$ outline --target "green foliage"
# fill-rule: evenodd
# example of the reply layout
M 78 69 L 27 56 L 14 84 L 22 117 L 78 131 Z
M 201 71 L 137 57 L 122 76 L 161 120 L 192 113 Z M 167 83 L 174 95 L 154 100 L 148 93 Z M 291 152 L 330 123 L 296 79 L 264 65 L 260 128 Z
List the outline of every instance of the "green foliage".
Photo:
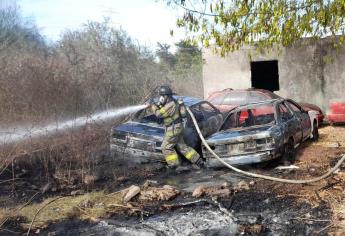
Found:
M 245 44 L 255 45 L 262 49 L 272 48 L 275 44 L 287 46 L 304 37 L 310 37 L 317 39 L 327 36 L 342 35 L 340 39 L 336 41 L 336 45 L 344 43 L 345 21 L 345 1 L 343 0 L 274 0 L 231 0 L 227 1 L 223 0 L 193 0 L 189 1 L 179 0 L 166 0 L 169 6 L 177 7 L 181 8 L 184 12 L 183 16 L 177 19 L 177 27 L 183 27 L 189 32 L 189 36 L 192 40 L 200 42 L 206 47 L 214 45 L 217 52 L 224 56 L 227 53 L 238 49 Z
M 182 41 L 176 44 L 177 50 L 176 55 L 175 55 L 177 59 L 177 69 L 184 71 L 192 70 L 195 66 L 196 67 L 201 71 L 202 63 L 202 55 L 201 50 L 197 47 L 190 44 L 190 43 L 186 41 Z
M 161 75 L 162 80 L 172 85 L 175 91 L 180 94 L 202 97 L 203 96 L 202 77 L 202 54 L 200 49 L 196 46 L 192 45 L 190 41 L 180 41 L 179 43 L 175 44 L 176 48 L 176 52 L 174 54 L 169 51 L 170 47 L 169 45 L 163 44 L 158 43 L 158 49 L 156 50 L 156 54 L 159 59 L 160 71 L 163 72 Z

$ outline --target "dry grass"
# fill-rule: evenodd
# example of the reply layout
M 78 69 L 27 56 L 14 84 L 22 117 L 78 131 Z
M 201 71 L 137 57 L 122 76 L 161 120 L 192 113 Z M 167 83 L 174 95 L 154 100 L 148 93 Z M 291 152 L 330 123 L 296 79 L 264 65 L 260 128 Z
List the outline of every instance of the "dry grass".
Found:
M 123 205 L 121 193 L 115 193 L 107 194 L 102 191 L 100 192 L 94 192 L 83 195 L 73 197 L 73 196 L 58 198 L 47 198 L 42 202 L 29 205 L 17 212 L 13 209 L 0 209 L 0 222 L 1 222 L 8 217 L 13 218 L 23 217 L 25 221 L 22 225 L 24 229 L 29 228 L 31 222 L 35 217 L 32 228 L 43 228 L 47 226 L 51 223 L 58 222 L 70 218 L 75 218 L 83 220 L 97 221 L 98 219 L 107 217 L 117 212 L 123 211 L 127 207 Z M 14 215 L 13 212 L 16 212 Z
M 337 174 L 332 177 L 321 181 L 315 184 L 307 186 L 293 186 L 291 187 L 296 194 L 301 196 L 300 199 L 306 201 L 317 207 L 321 202 L 326 202 L 330 205 L 332 212 L 332 221 L 329 226 L 330 235 L 344 235 L 345 231 L 345 174 L 344 170 L 339 170 Z M 320 129 L 320 141 L 313 143 L 302 151 L 302 152 L 299 158 L 298 166 L 304 170 L 316 169 L 317 175 L 326 172 L 330 167 L 330 163 L 338 160 L 340 156 L 345 154 L 345 127 L 339 126 L 327 126 Z
M 266 189 L 270 189 L 278 193 L 278 197 L 284 198 L 288 196 L 294 197 L 297 203 L 306 202 L 314 207 L 318 207 L 325 202 L 330 206 L 332 214 L 332 221 L 327 229 L 330 235 L 345 235 L 345 172 L 343 167 L 334 175 L 328 178 L 315 183 L 304 185 L 287 185 L 273 182 L 261 181 L 257 181 L 258 188 Z M 303 144 L 297 155 L 297 161 L 293 164 L 300 168 L 290 173 L 283 173 L 282 177 L 292 179 L 310 179 L 325 173 L 338 161 L 341 156 L 345 154 L 345 127 L 339 126 L 328 126 L 320 128 L 320 140 L 317 142 L 308 142 Z M 338 145 L 333 145 L 337 143 Z
M 326 186 L 334 182 L 334 183 L 339 182 L 333 186 L 324 190 L 318 191 L 317 195 L 315 194 L 309 195 L 312 203 L 320 202 L 320 199 L 324 200 L 331 206 L 332 212 L 332 226 L 331 235 L 343 235 L 345 232 L 345 195 L 344 197 L 345 189 L 345 172 L 339 171 L 333 178 L 332 182 L 328 181 L 324 181 L 318 186 Z M 334 156 L 338 156 L 344 154 L 343 150 L 345 146 L 345 127 L 337 126 L 328 126 L 320 129 L 320 141 L 312 144 L 311 147 L 316 152 L 322 148 L 326 150 L 320 154 L 325 158 L 323 158 L 326 162 L 317 161 L 319 162 L 313 162 L 313 165 L 320 165 L 321 169 L 327 170 L 329 166 L 329 161 L 326 161 Z M 339 148 L 332 148 L 331 146 L 335 144 L 339 144 Z M 323 169 L 322 166 L 328 167 Z
M 315 145 L 328 146 L 331 144 L 337 143 L 340 144 L 341 147 L 345 147 L 345 127 L 343 126 L 327 126 L 325 127 L 324 127 L 319 130 L 321 139 L 317 142 L 312 145 Z

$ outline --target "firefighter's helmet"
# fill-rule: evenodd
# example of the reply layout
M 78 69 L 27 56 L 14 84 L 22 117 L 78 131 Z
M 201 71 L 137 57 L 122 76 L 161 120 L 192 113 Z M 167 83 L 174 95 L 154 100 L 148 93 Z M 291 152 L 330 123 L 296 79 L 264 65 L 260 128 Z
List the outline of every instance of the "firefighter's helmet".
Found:
M 165 86 L 161 86 L 159 89 L 159 95 L 166 95 L 170 96 L 173 95 L 172 89 L 168 86 L 164 85 Z

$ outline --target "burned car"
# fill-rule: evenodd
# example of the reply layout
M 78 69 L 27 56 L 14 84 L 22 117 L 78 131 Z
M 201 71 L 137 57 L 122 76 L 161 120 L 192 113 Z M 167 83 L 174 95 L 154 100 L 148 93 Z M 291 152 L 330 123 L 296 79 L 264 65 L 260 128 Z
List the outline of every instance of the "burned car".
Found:
M 136 112 L 130 120 L 118 126 L 112 128 L 110 142 L 110 150 L 118 159 L 122 159 L 136 163 L 141 163 L 164 160 L 161 147 L 164 135 L 165 129 L 163 125 L 163 119 L 158 118 L 152 113 L 151 109 L 147 109 Z M 184 96 L 173 96 L 177 99 L 182 99 L 186 105 L 190 108 L 196 118 L 204 136 L 207 137 L 217 131 L 220 125 L 222 125 L 224 116 L 218 109 L 208 102 L 196 98 Z M 186 144 L 194 148 L 202 155 L 201 142 L 198 136 L 191 120 L 188 115 L 185 122 L 184 137 Z
M 212 92 L 206 100 L 212 103 L 217 108 L 222 112 L 230 110 L 238 106 L 243 105 L 250 103 L 257 102 L 274 99 L 278 99 L 283 98 L 278 95 L 270 91 L 263 89 L 257 89 L 253 88 L 247 89 L 234 89 L 228 88 L 223 90 Z M 302 102 L 297 103 L 306 111 L 315 111 L 317 115 L 317 120 L 318 124 L 323 123 L 324 115 L 320 107 L 316 106 L 318 105 Z
M 286 162 L 292 162 L 295 155 L 295 148 L 307 139 L 317 135 L 317 126 L 312 130 L 312 123 L 317 122 L 317 118 L 315 113 L 309 113 L 305 111 L 295 102 L 289 99 L 274 99 L 272 100 L 249 104 L 240 106 L 231 110 L 217 132 L 209 137 L 206 141 L 214 151 L 226 162 L 233 165 L 240 165 L 258 163 L 280 158 Z M 205 147 L 204 150 L 204 156 L 207 160 L 207 165 L 211 167 L 221 166 L 222 164 L 216 159 L 212 155 Z

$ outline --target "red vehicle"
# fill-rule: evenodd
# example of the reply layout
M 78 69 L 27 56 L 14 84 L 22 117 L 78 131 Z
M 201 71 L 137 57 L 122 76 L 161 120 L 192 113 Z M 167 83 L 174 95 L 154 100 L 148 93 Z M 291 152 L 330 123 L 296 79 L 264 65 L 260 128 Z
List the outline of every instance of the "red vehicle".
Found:
M 299 105 L 304 109 L 302 110 L 309 111 L 313 110 L 318 112 L 317 116 L 318 124 L 321 124 L 323 121 L 325 117 L 321 109 L 321 108 L 316 105 L 308 103 L 299 103 Z
M 345 123 L 345 102 L 331 102 L 330 105 L 330 114 L 328 115 L 328 119 L 331 125 L 333 124 L 340 123 Z
M 262 89 L 238 89 L 234 90 L 234 89 L 229 88 L 220 91 L 212 92 L 206 100 L 210 102 L 218 108 L 221 112 L 225 112 L 230 110 L 238 106 L 250 103 L 263 101 L 271 99 L 278 99 L 282 97 L 270 91 Z M 313 104 L 305 103 L 300 103 L 301 107 L 306 111 L 314 110 L 318 112 L 317 117 L 319 124 L 323 122 L 324 116 L 321 109 L 317 106 Z M 268 114 L 271 111 L 267 111 Z

